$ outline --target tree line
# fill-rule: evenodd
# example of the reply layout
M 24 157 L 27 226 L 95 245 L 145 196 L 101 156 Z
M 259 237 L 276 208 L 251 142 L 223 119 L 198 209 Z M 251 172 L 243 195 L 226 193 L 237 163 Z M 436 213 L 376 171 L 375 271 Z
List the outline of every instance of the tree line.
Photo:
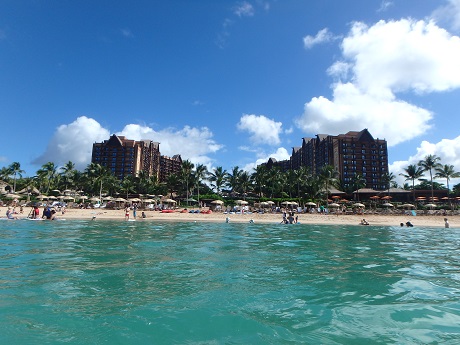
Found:
M 12 186 L 12 192 L 26 188 L 31 191 L 34 187 L 46 195 L 52 190 L 71 190 L 95 196 L 122 194 L 127 196 L 131 194 L 174 195 L 187 199 L 193 197 L 199 200 L 204 197 L 218 197 L 224 194 L 242 198 L 250 196 L 261 199 L 284 198 L 282 199 L 314 200 L 325 199 L 330 188 L 334 187 L 349 194 L 366 186 L 366 180 L 363 175 L 357 174 L 352 178 L 352 183 L 345 184 L 339 177 L 338 171 L 331 165 L 324 165 L 316 175 L 306 167 L 295 170 L 282 171 L 276 167 L 269 169 L 264 165 L 259 165 L 251 173 L 236 166 L 229 171 L 220 166 L 213 168 L 210 172 L 204 164 L 194 164 L 188 160 L 184 160 L 179 173 L 169 175 L 166 180 L 161 182 L 154 176 L 150 176 L 145 171 L 141 171 L 135 176 L 129 175 L 120 180 L 107 168 L 97 163 L 91 163 L 82 171 L 77 170 L 74 163 L 70 161 L 60 167 L 51 162 L 46 163 L 31 177 L 23 177 L 24 172 L 18 161 L 0 169 L 0 178 Z M 429 155 L 416 164 L 409 165 L 401 175 L 412 184 L 405 183 L 402 188 L 414 191 L 414 200 L 416 188 L 431 190 L 432 196 L 435 189 L 446 189 L 443 184 L 433 181 L 433 179 L 445 179 L 448 192 L 450 179 L 460 177 L 460 173 L 455 171 L 454 165 L 441 165 L 439 156 Z M 398 187 L 393 172 L 382 175 L 382 182 L 387 188 Z M 453 187 L 453 195 L 460 195 L 460 183 Z M 425 178 L 426 173 L 430 179 Z

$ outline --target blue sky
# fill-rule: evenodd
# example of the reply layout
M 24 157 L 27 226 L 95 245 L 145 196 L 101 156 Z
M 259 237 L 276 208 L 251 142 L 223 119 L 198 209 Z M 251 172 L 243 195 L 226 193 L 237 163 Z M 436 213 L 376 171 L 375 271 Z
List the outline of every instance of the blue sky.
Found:
M 19 161 L 27 176 L 33 176 L 43 163 L 51 161 L 60 166 L 71 159 L 81 170 L 90 162 L 92 143 L 103 141 L 114 133 L 133 139 L 149 139 L 160 142 L 160 153 L 167 155 L 179 154 L 195 163 L 206 164 L 209 169 L 220 165 L 229 170 L 236 166 L 249 170 L 270 158 L 288 159 L 293 146 L 300 146 L 303 138 L 321 133 L 336 134 L 367 128 L 374 136 L 388 140 L 390 169 L 396 176 L 405 167 L 432 153 L 437 154 L 445 164 L 453 164 L 460 171 L 460 140 L 458 112 L 460 101 L 460 0 L 358 0 L 348 1 L 328 0 L 316 1 L 286 0 L 221 1 L 213 0 L 189 1 L 36 1 L 6 0 L 0 3 L 0 109 L 2 124 L 2 148 L 0 152 L 0 167 Z

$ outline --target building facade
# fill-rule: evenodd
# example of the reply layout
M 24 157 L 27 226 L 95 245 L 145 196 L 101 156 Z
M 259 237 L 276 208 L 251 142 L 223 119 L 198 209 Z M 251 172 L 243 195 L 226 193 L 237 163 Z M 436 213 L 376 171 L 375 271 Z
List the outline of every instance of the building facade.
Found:
M 388 159 L 387 142 L 383 139 L 374 139 L 366 128 L 361 131 L 351 131 L 345 134 L 334 135 L 319 134 L 312 138 L 303 138 L 301 147 L 293 147 L 290 159 L 283 161 L 275 161 L 271 158 L 266 164 L 269 169 L 274 166 L 279 167 L 283 172 L 290 169 L 295 170 L 305 166 L 314 174 L 317 174 L 324 165 L 332 165 L 338 172 L 343 185 L 346 188 L 352 187 L 355 177 L 359 174 L 366 182 L 366 188 L 371 188 L 377 190 L 383 190 L 387 188 L 383 180 L 383 176 L 388 173 Z
M 148 140 L 142 140 L 138 141 L 127 139 L 123 136 L 118 136 L 114 134 L 109 139 L 102 142 L 93 144 L 91 163 L 97 163 L 109 169 L 117 178 L 122 179 L 127 176 L 137 176 L 140 171 L 144 171 L 150 176 L 155 176 L 158 181 L 162 181 L 160 174 L 162 170 L 161 165 L 163 161 L 159 148 L 159 143 Z M 173 170 L 169 169 L 162 169 L 168 172 Z M 179 160 L 181 165 L 182 160 Z
M 176 174 L 180 173 L 182 166 L 182 159 L 180 155 L 174 155 L 173 157 L 163 156 L 161 156 L 160 161 L 160 180 L 161 182 L 165 182 L 167 180 L 168 176 L 172 174 Z

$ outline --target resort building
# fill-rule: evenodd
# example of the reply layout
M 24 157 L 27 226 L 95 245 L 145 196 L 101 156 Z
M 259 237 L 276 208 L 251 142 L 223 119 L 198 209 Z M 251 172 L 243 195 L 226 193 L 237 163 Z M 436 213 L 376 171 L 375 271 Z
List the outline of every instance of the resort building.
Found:
M 181 170 L 182 164 L 182 160 L 180 155 L 174 155 L 173 157 L 163 156 L 161 156 L 160 161 L 160 182 L 164 182 L 166 181 L 168 176 L 172 174 L 178 174 Z
M 123 136 L 118 136 L 114 134 L 109 139 L 102 142 L 93 144 L 91 163 L 97 163 L 108 168 L 117 178 L 122 179 L 126 176 L 137 176 L 140 171 L 144 171 L 150 176 L 156 176 L 157 180 L 162 181 L 171 173 L 180 170 L 182 161 L 179 154 L 175 156 L 175 165 L 170 164 L 169 160 L 160 155 L 159 143 L 148 140 L 142 140 L 138 141 L 127 139 Z M 160 167 L 162 163 L 168 166 L 164 168 Z
M 366 182 L 365 188 L 371 188 L 375 190 L 382 190 L 387 188 L 382 178 L 388 171 L 388 159 L 387 142 L 383 139 L 374 139 L 366 128 L 361 131 L 351 131 L 345 134 L 334 135 L 318 134 L 312 138 L 303 138 L 301 147 L 293 147 L 291 156 L 289 160 L 281 161 L 277 161 L 272 158 L 265 164 L 269 169 L 274 166 L 279 167 L 283 172 L 290 169 L 296 170 L 304 166 L 308 167 L 313 174 L 317 174 L 324 165 L 331 165 L 337 170 L 344 187 L 352 187 L 354 178 L 358 175 L 362 176 Z

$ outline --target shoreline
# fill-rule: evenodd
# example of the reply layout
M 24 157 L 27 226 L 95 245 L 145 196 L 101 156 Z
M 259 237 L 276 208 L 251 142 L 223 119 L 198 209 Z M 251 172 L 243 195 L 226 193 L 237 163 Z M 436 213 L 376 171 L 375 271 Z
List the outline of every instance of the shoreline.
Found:
M 460 215 L 449 215 L 445 217 L 441 215 L 419 215 L 415 216 L 399 214 L 352 214 L 354 215 L 340 214 L 297 213 L 299 224 L 336 225 L 359 225 L 360 221 L 364 218 L 369 222 L 369 225 L 392 226 L 400 226 L 400 223 L 405 223 L 409 221 L 415 226 L 424 226 L 440 228 L 444 228 L 444 218 L 448 218 L 451 227 L 457 227 L 460 222 Z M 209 214 L 197 213 L 182 213 L 179 211 L 168 213 L 162 213 L 158 211 L 147 210 L 147 211 L 138 210 L 136 221 L 166 221 L 193 222 L 206 222 L 225 223 L 227 217 L 231 223 L 249 223 L 252 219 L 253 223 L 269 224 L 282 222 L 282 213 L 266 213 L 262 214 L 256 213 L 232 214 L 227 214 L 220 212 L 213 212 Z M 124 210 L 100 209 L 66 209 L 65 215 L 58 211 L 56 218 L 66 220 L 94 220 L 112 220 L 126 221 Z M 27 218 L 30 211 L 30 208 L 24 208 L 23 213 L 14 215 L 20 219 Z M 5 218 L 7 207 L 0 207 L 0 217 Z M 133 219 L 133 214 L 131 210 L 129 219 Z M 146 218 L 142 218 L 142 212 L 145 212 Z M 42 208 L 39 213 L 42 214 Z

